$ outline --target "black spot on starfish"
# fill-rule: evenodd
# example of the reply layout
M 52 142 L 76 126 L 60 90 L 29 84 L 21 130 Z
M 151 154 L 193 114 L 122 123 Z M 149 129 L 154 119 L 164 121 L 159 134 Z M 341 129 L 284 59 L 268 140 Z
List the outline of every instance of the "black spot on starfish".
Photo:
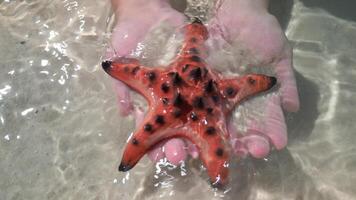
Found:
M 192 103 L 193 107 L 200 109 L 203 109 L 204 107 L 204 101 L 202 97 L 198 97 L 194 98 L 194 99 Z
M 203 68 L 203 77 L 205 78 L 208 73 L 209 72 L 207 68 Z
M 190 54 L 199 54 L 199 52 L 197 48 L 193 47 L 188 50 Z
M 139 141 L 135 138 L 132 139 L 132 144 L 136 146 L 139 144 Z
M 210 80 L 205 84 L 204 89 L 206 93 L 209 93 L 214 92 L 214 84 L 213 80 Z
M 157 124 L 161 124 L 161 125 L 165 124 L 165 120 L 163 115 L 157 115 L 155 121 Z
M 133 68 L 131 72 L 133 75 L 136 75 L 140 68 L 141 67 L 137 66 Z
M 175 106 L 179 106 L 183 104 L 184 102 L 184 100 L 180 93 L 177 93 L 173 99 L 173 105 Z
M 212 95 L 211 97 L 214 103 L 217 103 L 215 104 L 219 103 L 220 98 L 219 97 L 218 95 Z
M 162 101 L 164 105 L 168 105 L 169 101 L 169 99 L 167 98 L 162 98 Z
M 195 55 L 191 57 L 190 60 L 194 62 L 201 62 L 201 58 L 198 56 Z
M 153 126 L 150 124 L 148 123 L 144 125 L 144 131 L 148 132 L 152 132 L 153 130 Z
M 236 92 L 236 91 L 232 86 L 231 88 L 230 86 L 226 88 L 224 92 L 226 96 L 231 97 L 235 96 Z
M 190 118 L 194 121 L 198 120 L 198 117 L 196 113 L 194 112 L 193 111 L 190 115 Z
M 211 107 L 207 108 L 206 110 L 208 114 L 212 114 L 213 112 L 213 108 L 209 108 Z
M 182 68 L 182 72 L 184 72 L 188 69 L 190 65 L 189 64 L 185 64 Z
M 150 72 L 149 73 L 148 71 L 147 76 L 150 81 L 154 81 L 156 78 L 156 73 L 152 71 Z
M 216 129 L 214 127 L 210 126 L 208 128 L 207 126 L 205 133 L 208 135 L 212 135 L 216 133 Z
M 172 74 L 172 81 L 173 85 L 177 86 L 181 84 L 183 80 L 182 79 L 177 72 L 176 72 Z
M 250 85 L 254 85 L 256 82 L 257 81 L 252 78 L 250 77 L 249 76 L 247 80 Z
M 219 147 L 220 148 L 217 148 L 215 152 L 218 157 L 222 157 L 224 153 L 224 150 L 223 149 Z
M 194 80 L 199 80 L 201 77 L 201 71 L 200 67 L 198 67 L 196 68 L 191 70 L 189 74 L 190 77 Z
M 161 90 L 165 93 L 167 93 L 169 90 L 169 84 L 167 83 L 163 83 L 161 86 Z
M 181 116 L 182 112 L 182 110 L 178 108 L 176 108 L 172 111 L 174 112 L 172 113 L 175 118 L 177 118 Z

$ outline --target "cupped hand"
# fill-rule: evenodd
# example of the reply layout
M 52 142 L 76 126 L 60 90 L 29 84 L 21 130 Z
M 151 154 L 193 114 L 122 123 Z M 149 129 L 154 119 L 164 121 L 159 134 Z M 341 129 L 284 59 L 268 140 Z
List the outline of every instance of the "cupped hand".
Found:
M 243 53 L 243 59 L 249 59 L 246 67 L 253 66 L 269 66 L 277 78 L 280 85 L 277 92 L 265 96 L 264 102 L 258 101 L 259 105 L 252 105 L 251 109 L 258 109 L 258 116 L 249 116 L 249 120 L 247 120 L 247 130 L 243 133 L 236 131 L 234 124 L 229 125 L 229 130 L 235 152 L 239 154 L 249 154 L 257 158 L 262 158 L 268 155 L 271 148 L 275 148 L 279 150 L 285 147 L 287 143 L 287 132 L 284 115 L 282 108 L 287 111 L 292 112 L 298 111 L 299 107 L 299 99 L 292 64 L 292 50 L 284 33 L 276 18 L 272 15 L 268 13 L 268 0 L 226 0 L 222 1 L 217 1 L 215 13 L 215 17 L 210 22 L 210 31 L 214 36 L 223 40 L 229 44 L 235 46 Z
M 143 41 L 147 33 L 162 22 L 167 22 L 174 27 L 180 27 L 184 22 L 184 16 L 180 13 L 172 8 L 166 0 L 152 0 L 148 1 L 144 0 L 132 0 L 128 1 L 124 0 L 112 0 L 113 10 L 114 10 L 116 22 L 112 32 L 110 44 L 105 55 L 106 59 L 114 59 L 117 57 L 128 56 L 136 49 L 138 44 Z M 129 89 L 126 85 L 119 81 L 115 81 L 115 87 L 117 92 L 118 106 L 121 114 L 125 116 L 132 113 L 134 109 L 131 98 L 130 99 Z
M 232 119 L 228 124 L 228 129 L 231 136 L 231 142 L 236 154 L 244 156 L 249 154 L 257 158 L 262 158 L 268 155 L 271 148 L 282 149 L 287 145 L 287 134 L 284 116 L 282 108 L 293 113 L 299 109 L 299 100 L 292 65 L 292 50 L 276 18 L 267 12 L 268 0 L 226 0 L 217 2 L 215 15 L 209 23 L 213 39 L 223 40 L 232 45 L 238 44 L 240 48 L 247 52 L 254 58 L 250 65 L 271 66 L 280 83 L 278 93 L 266 96 L 263 105 L 259 107 L 260 118 L 256 120 L 252 119 L 248 121 L 247 129 L 244 133 L 238 132 Z M 143 0 L 124 1 L 112 0 L 117 20 L 111 40 L 112 48 L 107 52 L 107 57 L 113 59 L 117 56 L 128 56 L 144 38 L 147 32 L 163 21 L 168 20 L 173 26 L 178 27 L 184 23 L 184 18 L 182 14 L 171 8 L 166 0 L 155 0 L 142 2 Z M 171 139 L 156 146 L 148 155 L 151 160 L 156 161 L 166 157 L 173 164 L 177 164 L 185 159 L 188 153 L 194 158 L 198 157 L 198 151 L 194 145 L 187 141 L 179 139 Z M 136 124 L 140 124 L 144 114 L 141 108 L 133 108 L 128 87 L 117 80 L 116 85 L 120 112 L 124 115 L 132 113 L 136 116 Z
M 105 55 L 106 59 L 110 59 L 115 60 L 116 57 L 129 56 L 137 47 L 139 43 L 143 41 L 146 36 L 150 31 L 163 22 L 167 22 L 174 28 L 178 28 L 183 26 L 185 19 L 184 15 L 172 8 L 167 0 L 129 0 L 112 0 L 112 3 L 116 20 L 111 37 L 110 45 Z M 151 150 L 148 154 L 149 158 L 154 161 L 157 161 L 165 157 L 172 163 L 176 164 L 185 159 L 187 155 L 186 150 L 188 148 L 183 140 L 179 139 L 172 139 L 157 145 L 155 149 Z M 135 116 L 137 126 L 142 121 L 144 113 L 141 108 L 134 107 L 130 94 L 130 90 L 125 84 L 115 79 L 114 85 L 117 95 L 118 105 L 121 115 L 125 116 L 131 114 Z

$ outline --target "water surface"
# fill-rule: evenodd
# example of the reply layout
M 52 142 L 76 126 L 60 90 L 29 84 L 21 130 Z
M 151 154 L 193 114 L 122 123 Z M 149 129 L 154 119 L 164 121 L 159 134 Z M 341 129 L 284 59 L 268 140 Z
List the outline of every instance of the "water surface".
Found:
M 106 1 L 82 0 L 60 0 L 48 1 L 2 0 L 0 4 L 0 130 L 0 199 L 8 200 L 69 199 L 173 199 L 328 199 L 332 200 L 356 199 L 354 187 L 356 183 L 356 125 L 355 121 L 356 113 L 356 22 L 350 1 L 329 1 L 307 0 L 291 2 L 288 6 L 272 0 L 273 7 L 294 47 L 294 62 L 301 99 L 301 112 L 288 115 L 289 143 L 285 150 L 274 152 L 264 160 L 246 160 L 238 164 L 231 172 L 237 175 L 232 189 L 224 192 L 217 192 L 209 186 L 206 175 L 198 161 L 189 161 L 176 167 L 163 162 L 154 165 L 145 158 L 129 173 L 118 173 L 117 168 L 124 145 L 129 134 L 134 128 L 133 117 L 125 118 L 119 116 L 111 81 L 102 71 L 99 65 L 104 47 L 104 41 L 109 37 L 110 5 Z

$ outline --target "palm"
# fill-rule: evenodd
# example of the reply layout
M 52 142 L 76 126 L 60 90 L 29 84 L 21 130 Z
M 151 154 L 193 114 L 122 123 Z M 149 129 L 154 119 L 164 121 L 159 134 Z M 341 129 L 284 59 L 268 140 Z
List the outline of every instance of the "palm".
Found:
M 231 142 L 233 145 L 236 153 L 250 154 L 255 157 L 265 157 L 270 151 L 270 140 L 275 148 L 280 149 L 286 145 L 287 140 L 286 127 L 281 106 L 288 111 L 297 111 L 299 107 L 299 103 L 297 91 L 291 63 L 292 53 L 284 34 L 275 18 L 267 12 L 264 3 L 265 0 L 225 0 L 216 11 L 215 17 L 210 22 L 212 33 L 218 33 L 218 40 L 222 39 L 232 45 L 238 45 L 239 49 L 250 54 L 241 59 L 245 63 L 256 66 L 271 66 L 281 84 L 278 93 L 267 96 L 256 110 L 256 105 L 252 105 L 250 110 L 255 111 L 262 114 L 259 119 L 249 120 L 247 133 L 237 132 L 233 123 L 229 123 L 229 131 L 231 135 Z M 156 25 L 159 21 L 168 20 L 176 27 L 183 23 L 183 15 L 174 10 L 164 1 L 158 1 L 154 0 L 140 8 L 145 7 L 144 18 L 136 7 L 127 7 L 125 12 L 117 12 L 117 23 L 113 32 L 112 39 L 112 45 L 116 55 L 113 55 L 114 51 L 109 51 L 107 56 L 111 58 L 118 56 L 125 56 L 129 54 L 145 36 L 146 33 Z M 155 161 L 166 156 L 170 162 L 176 164 L 180 161 L 185 159 L 187 151 L 194 157 L 198 156 L 197 149 L 190 143 L 187 144 L 179 139 L 172 139 L 164 143 L 159 145 L 149 153 L 149 157 Z M 133 109 L 127 87 L 121 82 L 116 82 L 119 102 L 119 108 L 123 114 L 129 114 L 135 109 Z M 143 114 L 138 108 L 134 113 L 138 121 L 142 118 Z M 131 2 L 138 2 L 141 0 L 135 0 Z M 115 2 L 121 0 L 113 0 Z M 214 30 L 218 27 L 218 31 Z
M 237 138 L 236 143 L 235 150 L 241 152 L 248 152 L 257 157 L 263 157 L 267 155 L 270 148 L 269 141 L 271 141 L 274 147 L 281 150 L 287 144 L 287 138 L 286 127 L 283 113 L 281 107 L 288 111 L 294 112 L 299 109 L 299 102 L 295 80 L 292 67 L 292 50 L 276 18 L 268 13 L 266 6 L 262 0 L 258 2 L 249 0 L 227 0 L 217 7 L 215 18 L 211 20 L 211 27 L 218 37 L 222 38 L 231 45 L 236 46 L 239 51 L 243 51 L 243 62 L 240 64 L 247 64 L 247 66 L 269 66 L 278 78 L 280 85 L 279 91 L 272 95 L 267 96 L 263 101 L 256 101 L 261 105 L 252 105 L 253 109 L 259 108 L 259 119 L 250 119 L 248 125 L 246 134 L 236 133 L 232 125 L 231 132 L 233 138 Z M 256 116 L 249 116 L 251 118 Z

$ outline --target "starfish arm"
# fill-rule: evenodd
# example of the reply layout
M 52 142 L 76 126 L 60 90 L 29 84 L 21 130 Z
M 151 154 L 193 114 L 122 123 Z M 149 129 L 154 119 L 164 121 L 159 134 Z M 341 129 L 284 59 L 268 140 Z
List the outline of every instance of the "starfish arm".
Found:
M 167 105 L 158 105 L 153 109 L 149 110 L 149 111 L 145 118 L 135 133 L 131 137 L 126 146 L 123 154 L 121 163 L 119 167 L 119 171 L 127 171 L 134 167 L 139 160 L 150 150 L 157 144 L 163 140 L 175 137 L 179 137 L 179 133 L 181 133 L 184 126 L 183 121 L 180 119 L 181 115 L 181 111 L 178 112 L 176 109 Z
M 200 155 L 207 170 L 210 178 L 213 185 L 223 185 L 227 182 L 228 172 L 228 162 L 230 149 L 229 144 L 227 139 L 228 135 L 224 124 L 215 120 L 213 113 L 212 113 L 207 117 L 203 110 L 186 110 L 182 107 L 178 107 L 165 105 L 159 105 L 154 109 L 150 110 L 140 127 L 131 137 L 124 151 L 121 163 L 119 167 L 119 171 L 127 171 L 134 167 L 139 160 L 150 150 L 157 144 L 164 140 L 172 138 L 185 138 L 196 144 L 200 151 Z M 184 107 L 189 107 L 189 105 L 185 105 Z M 215 112 L 219 112 L 217 109 Z
M 137 59 L 121 57 L 113 61 L 104 61 L 102 64 L 103 69 L 111 76 L 116 79 L 121 81 L 128 85 L 129 87 L 143 95 L 149 102 L 152 99 L 150 91 L 155 84 L 157 80 L 160 73 L 161 69 L 157 69 L 146 67 L 141 65 Z
M 194 23 L 189 24 L 184 27 L 184 41 L 179 54 L 176 61 L 172 62 L 175 63 L 175 62 L 180 66 L 184 66 L 183 63 L 185 64 L 192 64 L 201 62 L 201 58 L 206 58 L 207 56 L 207 50 L 204 44 L 204 43 L 208 38 L 208 32 L 206 28 L 202 23 L 200 20 L 196 19 L 192 22 Z M 190 62 L 186 63 L 187 61 L 191 61 Z
M 230 155 L 229 156 L 230 148 L 226 138 L 227 133 L 218 128 L 214 129 L 210 126 L 205 127 L 207 128 L 202 128 L 198 130 L 194 130 L 199 133 L 191 134 L 185 131 L 185 137 L 187 138 L 198 147 L 199 151 L 199 156 L 207 170 L 208 175 L 210 179 L 211 184 L 215 187 L 219 187 L 226 184 L 228 181 L 228 176 L 229 172 L 228 168 Z
M 226 112 L 230 111 L 239 103 L 243 100 L 249 97 L 268 90 L 272 88 L 277 82 L 276 78 L 260 74 L 249 74 L 249 75 L 228 79 L 222 79 L 218 81 L 218 87 L 221 94 L 227 101 L 226 108 Z

